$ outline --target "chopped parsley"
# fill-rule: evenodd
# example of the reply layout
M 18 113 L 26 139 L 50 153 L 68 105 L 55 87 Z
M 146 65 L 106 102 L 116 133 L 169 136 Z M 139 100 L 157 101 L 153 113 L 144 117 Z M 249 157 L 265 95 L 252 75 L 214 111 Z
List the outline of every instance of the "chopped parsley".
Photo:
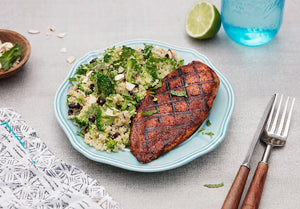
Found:
M 169 92 L 173 95 L 178 96 L 182 96 L 187 97 L 187 95 L 185 91 L 180 92 L 176 91 L 171 90 L 173 91 Z
M 225 186 L 224 185 L 223 181 L 222 183 L 216 184 L 205 184 L 204 186 L 208 188 L 217 188 Z
M 214 135 L 215 134 L 211 132 L 207 132 L 203 134 L 208 135 L 210 136 L 211 139 Z
M 205 128 L 201 128 L 198 132 L 198 133 L 202 133 L 202 135 L 206 135 L 210 136 L 211 139 L 214 135 L 214 133 L 212 132 L 204 132 L 205 130 Z
M 72 77 L 70 79 L 69 77 L 69 82 L 70 82 L 72 86 L 74 86 L 73 82 L 77 81 L 77 79 Z
M 197 132 L 199 133 L 201 133 L 206 129 L 202 128 Z
M 185 116 L 180 117 L 183 119 L 187 117 Z
M 141 115 L 146 116 L 150 116 L 158 112 L 155 108 L 154 110 L 151 110 L 146 112 L 142 112 Z
M 210 120 L 207 120 L 206 124 L 208 127 L 212 125 L 211 124 Z

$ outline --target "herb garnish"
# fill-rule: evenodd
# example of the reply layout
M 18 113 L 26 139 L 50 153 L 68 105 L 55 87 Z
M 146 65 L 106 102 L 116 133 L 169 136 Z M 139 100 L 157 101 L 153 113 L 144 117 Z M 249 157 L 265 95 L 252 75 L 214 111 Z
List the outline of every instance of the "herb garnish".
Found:
M 207 120 L 206 125 L 209 127 L 211 124 L 210 120 Z
M 205 132 L 207 133 L 203 133 L 210 136 L 211 139 L 214 135 L 214 133 L 210 132 Z
M 202 128 L 197 132 L 200 133 L 204 131 L 206 129 Z
M 17 43 L 11 48 L 5 52 L 4 52 L 0 58 L 0 62 L 2 66 L 2 69 L 5 71 L 9 70 L 14 64 L 22 55 L 22 49 L 21 45 Z
M 218 184 L 205 184 L 204 186 L 208 188 L 217 188 L 225 186 L 224 185 L 223 181 L 222 183 Z
M 72 77 L 68 79 L 70 80 L 69 81 L 72 85 L 73 86 L 74 86 L 73 81 L 74 83 L 77 79 Z
M 182 96 L 187 97 L 187 95 L 185 91 L 180 92 L 176 91 L 171 90 L 173 91 L 169 92 L 173 95 L 178 96 Z
M 141 115 L 146 116 L 150 116 L 158 112 L 158 110 L 154 109 L 155 110 L 151 110 L 146 112 L 142 112 Z

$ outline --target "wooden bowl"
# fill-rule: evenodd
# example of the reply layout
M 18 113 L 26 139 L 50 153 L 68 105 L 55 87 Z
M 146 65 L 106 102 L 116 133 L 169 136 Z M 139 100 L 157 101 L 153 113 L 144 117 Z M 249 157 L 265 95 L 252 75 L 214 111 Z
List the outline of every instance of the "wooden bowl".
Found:
M 0 29 L 0 39 L 2 42 L 2 43 L 6 42 L 10 42 L 13 44 L 19 43 L 22 47 L 22 49 L 23 55 L 22 55 L 19 63 L 17 66 L 13 67 L 6 71 L 0 71 L 0 79 L 9 77 L 10 76 L 21 70 L 23 66 L 27 61 L 29 58 L 31 51 L 31 47 L 29 41 L 22 35 L 14 31 L 4 29 Z

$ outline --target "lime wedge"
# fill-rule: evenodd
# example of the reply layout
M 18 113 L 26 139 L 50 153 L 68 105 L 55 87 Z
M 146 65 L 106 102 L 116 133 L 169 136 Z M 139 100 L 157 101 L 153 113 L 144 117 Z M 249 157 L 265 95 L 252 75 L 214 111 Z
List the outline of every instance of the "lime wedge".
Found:
M 186 31 L 188 35 L 194 38 L 203 39 L 205 39 L 213 37 L 219 30 L 221 25 L 221 21 L 220 14 L 214 5 L 207 1 L 200 1 L 194 5 L 188 13 L 186 17 L 185 23 Z

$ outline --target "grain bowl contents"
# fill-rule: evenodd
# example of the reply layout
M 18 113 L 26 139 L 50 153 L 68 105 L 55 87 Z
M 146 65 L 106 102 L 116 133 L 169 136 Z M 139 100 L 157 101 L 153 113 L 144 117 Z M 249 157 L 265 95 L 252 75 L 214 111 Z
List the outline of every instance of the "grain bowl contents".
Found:
M 132 118 L 136 115 L 136 106 L 145 96 L 148 89 L 154 89 L 158 88 L 162 85 L 161 80 L 175 69 L 183 64 L 183 60 L 178 57 L 175 51 L 171 50 L 166 50 L 159 47 L 145 44 L 143 49 L 138 47 L 134 49 L 126 46 L 109 48 L 105 50 L 103 57 L 93 59 L 87 64 L 81 65 L 76 71 L 76 77 L 69 79 L 72 84 L 69 88 L 67 98 L 67 104 L 69 108 L 68 119 L 74 120 L 75 125 L 80 127 L 78 134 L 83 137 L 85 143 L 101 151 L 114 152 L 118 152 L 119 149 L 123 150 L 128 144 L 130 132 L 130 126 Z M 155 101 L 155 95 L 152 100 Z
M 22 54 L 22 48 L 20 44 L 14 44 L 10 42 L 6 42 L 2 43 L 0 39 L 0 72 L 2 71 L 6 71 L 13 67 L 14 67 L 19 64 Z

